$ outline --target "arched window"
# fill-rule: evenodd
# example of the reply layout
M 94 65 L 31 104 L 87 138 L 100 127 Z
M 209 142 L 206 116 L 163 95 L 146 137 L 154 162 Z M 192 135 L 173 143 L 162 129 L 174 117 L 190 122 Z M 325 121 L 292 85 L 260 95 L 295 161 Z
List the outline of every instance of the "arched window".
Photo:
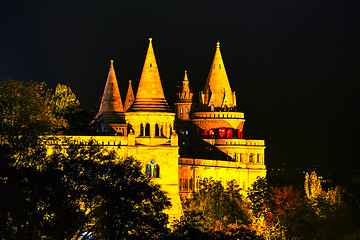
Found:
M 187 107 L 186 110 L 187 115 L 189 111 Z
M 160 133 L 158 124 L 156 122 L 155 127 L 155 136 L 160 136 Z
M 140 125 L 140 135 L 138 136 L 144 136 L 144 128 L 142 122 Z
M 155 178 L 159 178 L 160 177 L 159 170 L 160 172 L 159 166 L 160 165 L 156 164 L 154 165 L 153 176 Z
M 228 110 L 228 108 L 226 104 L 224 107 L 224 111 L 227 112 Z
M 145 127 L 145 136 L 150 136 L 150 125 L 148 122 Z
M 231 129 L 227 129 L 226 136 L 227 139 L 231 139 L 233 136 L 233 130 Z
M 253 162 L 253 153 L 250 153 L 249 158 L 249 162 Z
M 233 161 L 236 161 L 236 153 L 233 153 Z
M 150 67 L 152 67 L 152 63 L 150 63 Z
M 183 112 L 183 109 L 181 107 L 180 109 L 180 114 L 184 113 Z
M 134 132 L 133 128 L 131 124 L 128 124 L 127 127 L 127 131 L 128 135 L 130 132 Z
M 214 105 L 211 105 L 210 109 L 212 113 L 213 111 L 214 113 L 215 107 L 214 109 Z
M 149 164 L 147 164 L 145 168 L 145 173 L 146 177 L 151 177 L 151 165 Z

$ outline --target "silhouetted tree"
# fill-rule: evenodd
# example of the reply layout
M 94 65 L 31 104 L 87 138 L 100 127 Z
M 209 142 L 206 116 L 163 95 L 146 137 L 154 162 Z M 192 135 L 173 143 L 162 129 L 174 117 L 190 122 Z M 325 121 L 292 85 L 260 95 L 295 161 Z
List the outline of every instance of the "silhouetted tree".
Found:
M 141 172 L 141 164 L 130 157 L 119 159 L 114 152 L 109 152 L 95 145 L 95 142 L 89 142 L 87 147 L 75 145 L 70 145 L 65 154 L 58 148 L 55 153 L 51 155 L 52 161 L 58 164 L 57 168 L 63 169 L 64 174 L 63 178 L 66 186 L 74 192 L 72 196 L 76 196 L 77 200 L 83 208 L 84 218 L 79 233 L 86 231 L 91 232 L 100 239 L 157 239 L 163 236 L 167 233 L 168 216 L 162 211 L 170 206 L 170 202 L 165 193 L 160 189 L 160 185 L 155 184 Z

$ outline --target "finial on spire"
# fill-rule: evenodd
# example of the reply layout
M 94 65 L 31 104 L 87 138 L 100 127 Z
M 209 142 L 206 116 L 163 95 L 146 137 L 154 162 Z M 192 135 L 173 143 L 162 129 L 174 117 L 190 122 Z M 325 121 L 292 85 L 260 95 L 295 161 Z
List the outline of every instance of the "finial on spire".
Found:
M 152 42 L 152 38 L 149 38 L 149 42 L 151 43 Z
M 185 70 L 184 81 L 188 81 L 187 72 L 187 70 Z
M 220 48 L 220 42 L 218 40 L 217 44 L 217 48 Z
M 129 80 L 130 85 L 132 81 L 133 80 Z

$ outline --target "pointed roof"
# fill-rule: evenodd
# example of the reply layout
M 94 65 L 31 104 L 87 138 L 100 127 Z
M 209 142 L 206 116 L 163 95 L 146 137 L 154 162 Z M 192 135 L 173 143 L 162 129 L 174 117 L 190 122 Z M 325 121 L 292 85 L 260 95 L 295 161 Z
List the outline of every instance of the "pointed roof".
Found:
M 182 86 L 181 91 L 178 95 L 180 102 L 190 102 L 192 101 L 193 93 L 191 93 L 189 86 L 189 82 L 187 74 L 187 72 L 185 69 L 184 80 L 182 82 Z
M 113 65 L 113 59 L 110 62 L 110 67 L 107 80 L 103 94 L 99 111 L 96 118 L 100 117 L 105 120 L 109 124 L 122 123 L 124 119 L 124 110 L 117 81 Z
M 130 107 L 133 103 L 135 99 L 135 98 L 131 82 L 131 80 L 129 80 L 129 84 L 128 88 L 127 93 L 124 104 L 124 111 L 126 112 Z
M 166 101 L 163 90 L 158 69 L 152 44 L 152 38 L 149 38 L 149 45 L 142 72 L 135 100 L 129 111 L 161 111 L 171 112 L 170 108 Z
M 205 97 L 203 103 L 209 106 L 214 105 L 214 107 L 222 107 L 225 105 L 232 107 L 236 106 L 236 103 L 234 103 L 233 93 L 230 86 L 221 54 L 220 49 L 220 43 L 217 41 L 217 45 L 214 58 L 212 63 L 204 90 Z
M 184 79 L 184 81 L 188 81 L 187 70 L 185 70 Z

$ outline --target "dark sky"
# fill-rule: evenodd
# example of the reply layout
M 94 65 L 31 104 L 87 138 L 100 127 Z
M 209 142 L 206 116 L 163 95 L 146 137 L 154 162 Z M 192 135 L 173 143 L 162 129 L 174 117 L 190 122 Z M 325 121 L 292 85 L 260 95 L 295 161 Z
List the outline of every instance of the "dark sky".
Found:
M 314 161 L 332 159 L 339 161 L 359 160 L 359 55 L 359 5 L 357 0 L 350 1 L 264 0 L 206 1 L 86 1 L 0 1 L 0 79 L 13 77 L 18 80 L 46 82 L 51 89 L 58 83 L 65 84 L 71 87 L 83 105 L 90 110 L 97 111 L 109 68 L 109 60 L 113 59 L 121 94 L 125 97 L 129 78 L 133 80 L 134 88 L 138 84 L 148 44 L 148 38 L 152 37 L 155 52 L 162 82 L 168 102 L 172 103 L 175 98 L 176 83 L 183 79 L 184 70 L 187 69 L 191 87 L 196 95 L 203 89 L 218 40 L 221 44 L 221 51 L 232 89 L 236 91 L 239 110 L 245 112 L 245 136 L 266 140 L 266 160 L 269 167 L 276 167 L 283 163 L 298 167 L 311 167 Z

